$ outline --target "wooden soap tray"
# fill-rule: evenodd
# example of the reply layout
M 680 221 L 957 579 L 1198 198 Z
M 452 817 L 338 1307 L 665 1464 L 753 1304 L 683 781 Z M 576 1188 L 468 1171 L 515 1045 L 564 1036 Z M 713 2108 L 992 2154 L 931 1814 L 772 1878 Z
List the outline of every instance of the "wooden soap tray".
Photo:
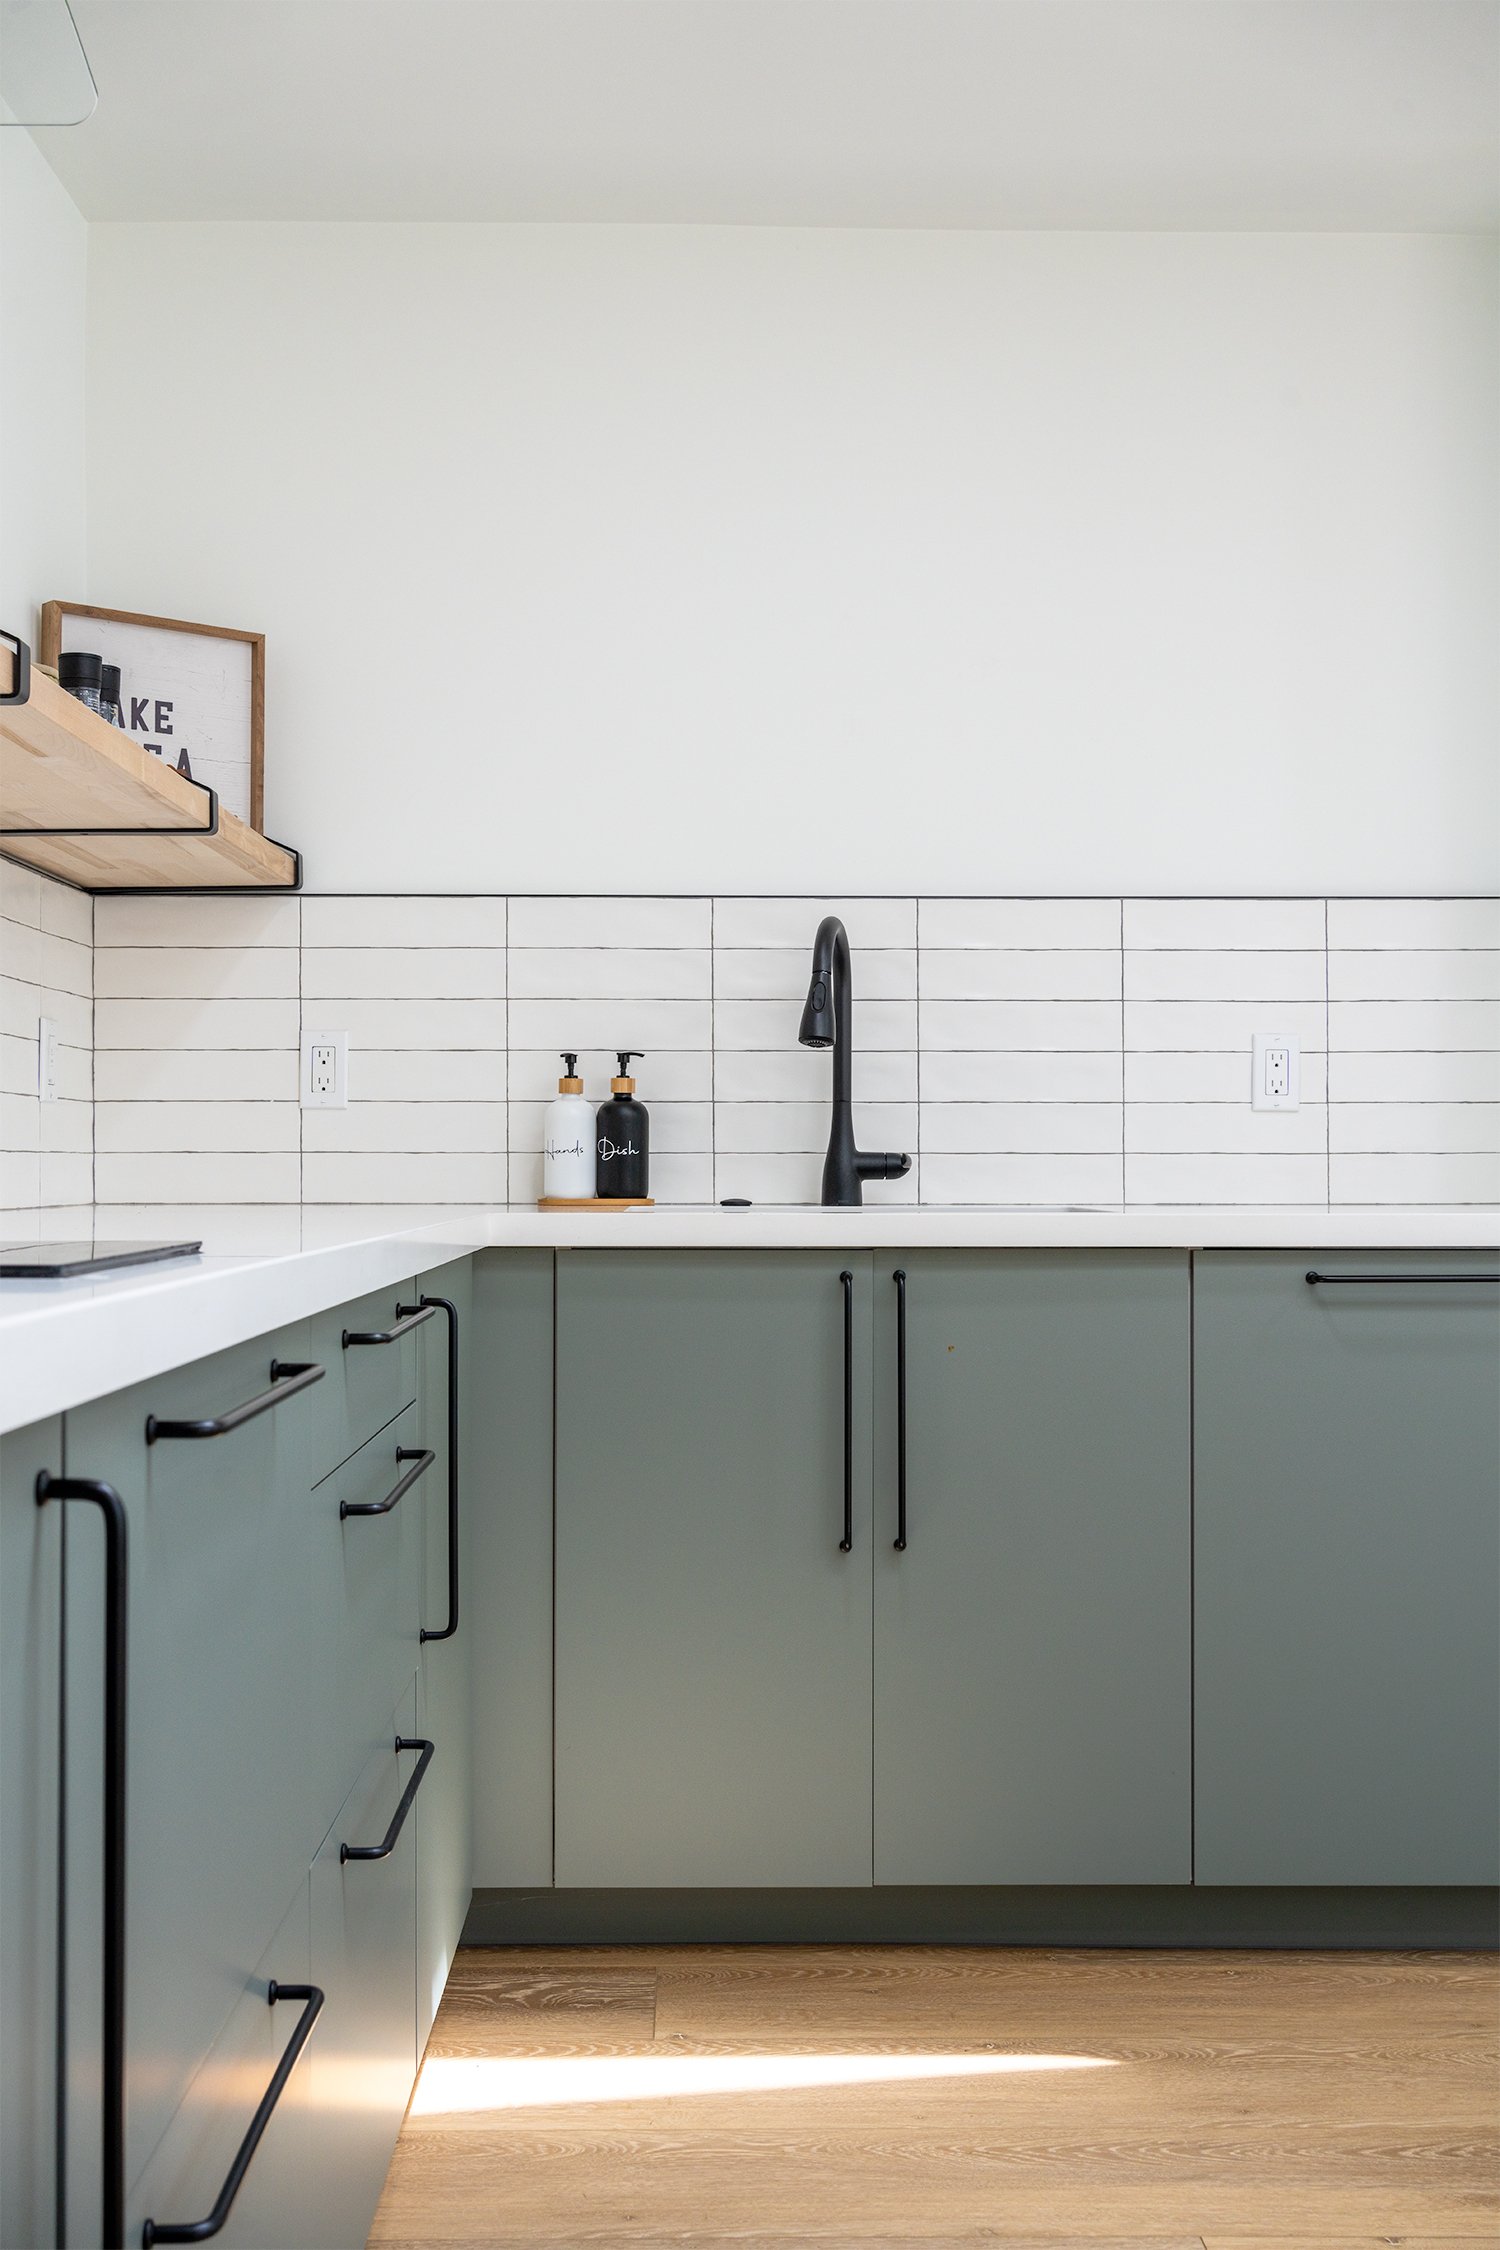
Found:
M 654 1207 L 654 1198 L 571 1198 L 542 1196 L 537 1199 L 537 1209 L 544 1210 L 613 1211 Z

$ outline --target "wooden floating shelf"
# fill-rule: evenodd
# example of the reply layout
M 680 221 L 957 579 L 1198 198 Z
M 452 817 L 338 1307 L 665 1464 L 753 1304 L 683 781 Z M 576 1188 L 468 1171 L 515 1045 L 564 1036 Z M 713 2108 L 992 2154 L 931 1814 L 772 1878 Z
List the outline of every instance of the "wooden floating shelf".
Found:
M 221 809 L 210 829 L 216 801 L 209 789 L 190 782 L 68 694 L 53 676 L 32 663 L 28 701 L 0 708 L 0 854 L 89 891 L 297 889 L 302 875 L 298 855 Z M 0 646 L 0 696 L 13 691 L 16 660 L 12 650 Z
M 654 1198 L 570 1198 L 541 1196 L 537 1200 L 538 1210 L 618 1211 L 654 1207 Z

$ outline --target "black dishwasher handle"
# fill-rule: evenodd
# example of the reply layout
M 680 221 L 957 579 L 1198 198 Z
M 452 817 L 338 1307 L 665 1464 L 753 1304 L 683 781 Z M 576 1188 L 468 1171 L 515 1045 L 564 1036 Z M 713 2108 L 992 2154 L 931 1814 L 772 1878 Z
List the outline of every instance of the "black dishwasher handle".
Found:
M 210 2239 L 224 2227 L 247 2171 L 292 2072 L 324 2004 L 325 1995 L 318 1986 L 282 1984 L 272 1980 L 266 1996 L 270 2005 L 293 2000 L 304 2002 L 301 2015 L 236 2154 L 213 2207 L 204 2218 L 191 2222 L 161 2222 L 148 2217 L 143 2224 L 141 2239 L 143 2250 L 152 2250 L 155 2244 L 195 2243 Z
M 325 1378 L 326 1369 L 315 1363 L 289 1363 L 273 1360 L 270 1365 L 271 1388 L 218 1416 L 193 1420 L 170 1420 L 148 1415 L 145 1426 L 145 1438 L 148 1446 L 163 1440 L 186 1439 L 191 1440 L 214 1439 L 230 1433 Z
M 434 1756 L 436 1746 L 431 1740 L 396 1736 L 394 1746 L 396 1753 L 414 1749 L 422 1753 L 404 1791 L 390 1825 L 380 1844 L 372 1846 L 353 1846 L 341 1842 L 339 1855 L 341 1864 L 351 1861 L 371 1861 L 383 1859 L 393 1852 L 414 1800 Z
M 340 1502 L 340 1518 L 380 1516 L 392 1511 L 405 1494 L 432 1465 L 436 1457 L 432 1449 L 416 1449 L 397 1447 L 395 1457 L 398 1464 L 409 1461 L 415 1464 L 405 1472 L 383 1499 L 374 1502 L 360 1503 Z

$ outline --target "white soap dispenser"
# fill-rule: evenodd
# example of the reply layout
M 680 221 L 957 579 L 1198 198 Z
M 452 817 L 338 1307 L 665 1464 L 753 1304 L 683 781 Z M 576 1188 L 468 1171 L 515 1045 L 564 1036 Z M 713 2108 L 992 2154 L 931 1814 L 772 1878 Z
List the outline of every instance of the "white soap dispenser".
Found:
M 583 1097 L 583 1081 L 576 1075 L 577 1053 L 562 1052 L 566 1074 L 559 1080 L 558 1097 L 547 1109 L 544 1137 L 543 1195 L 550 1199 L 593 1199 L 595 1192 L 594 1106 Z

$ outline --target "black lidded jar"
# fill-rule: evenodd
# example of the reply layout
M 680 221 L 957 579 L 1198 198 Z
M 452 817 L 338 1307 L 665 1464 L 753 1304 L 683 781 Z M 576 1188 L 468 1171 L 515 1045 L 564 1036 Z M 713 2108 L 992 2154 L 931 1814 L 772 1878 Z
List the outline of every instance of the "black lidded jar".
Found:
M 601 1199 L 647 1198 L 649 1190 L 649 1119 L 647 1109 L 634 1099 L 635 1081 L 628 1073 L 633 1052 L 617 1051 L 618 1075 L 611 1080 L 611 1099 L 599 1107 L 595 1120 L 596 1148 L 596 1193 Z

